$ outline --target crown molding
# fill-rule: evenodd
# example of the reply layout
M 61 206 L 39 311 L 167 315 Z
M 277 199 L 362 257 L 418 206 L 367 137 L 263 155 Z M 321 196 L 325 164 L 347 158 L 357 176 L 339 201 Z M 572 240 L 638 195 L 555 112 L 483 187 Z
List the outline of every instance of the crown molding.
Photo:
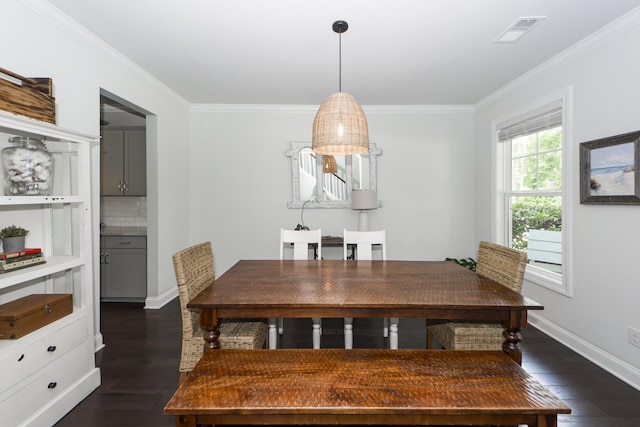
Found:
M 196 104 L 190 104 L 190 112 L 209 113 L 259 113 L 268 112 L 272 113 L 276 112 L 281 113 L 315 113 L 320 106 L 302 105 L 290 105 L 268 104 Z
M 191 112 L 210 113 L 308 113 L 314 114 L 318 111 L 319 105 L 287 105 L 265 104 L 191 104 L 190 109 Z M 370 105 L 361 106 L 366 114 L 374 114 L 378 113 L 393 114 L 472 114 L 474 111 L 474 107 L 470 105 Z
M 471 105 L 370 105 L 368 106 L 363 106 L 363 110 L 367 113 L 406 114 L 470 114 L 474 112 L 474 107 Z
M 473 106 L 476 111 L 487 107 L 497 102 L 517 90 L 573 61 L 603 44 L 613 39 L 619 35 L 640 24 L 640 6 L 627 13 L 570 47 L 526 73 L 479 101 Z

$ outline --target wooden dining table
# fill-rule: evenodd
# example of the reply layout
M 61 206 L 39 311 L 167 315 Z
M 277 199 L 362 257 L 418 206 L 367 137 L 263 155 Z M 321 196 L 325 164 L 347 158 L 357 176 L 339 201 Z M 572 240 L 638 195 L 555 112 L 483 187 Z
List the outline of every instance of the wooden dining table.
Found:
M 527 325 L 527 310 L 542 310 L 544 306 L 517 293 L 494 281 L 449 261 L 365 261 L 343 260 L 240 260 L 192 300 L 187 306 L 199 310 L 201 326 L 204 330 L 205 349 L 219 349 L 217 322 L 224 318 L 391 318 L 419 318 L 442 320 L 501 322 L 505 329 L 503 351 L 518 363 L 522 362 L 521 337 L 520 331 Z

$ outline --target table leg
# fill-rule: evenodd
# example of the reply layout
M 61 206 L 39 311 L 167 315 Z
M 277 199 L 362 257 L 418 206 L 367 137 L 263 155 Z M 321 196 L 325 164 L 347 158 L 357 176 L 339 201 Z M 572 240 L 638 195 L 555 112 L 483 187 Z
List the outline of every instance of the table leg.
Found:
M 176 416 L 176 427 L 196 427 L 196 417 L 191 415 L 180 415 Z
M 538 415 L 538 420 L 537 427 L 557 427 L 557 415 L 553 414 L 549 414 L 551 415 Z
M 520 333 L 521 329 L 527 324 L 527 314 L 526 310 L 521 311 L 517 310 L 510 311 L 510 317 L 509 321 L 504 323 L 505 328 L 503 334 L 505 340 L 502 346 L 502 350 L 520 365 L 522 364 L 522 350 L 519 344 L 522 340 L 522 337 Z
M 203 334 L 205 342 L 205 350 L 210 349 L 219 349 L 220 345 L 218 340 L 220 333 L 218 328 L 218 324 L 217 314 L 215 309 L 200 309 L 199 312 L 200 322 L 200 326 L 203 328 L 204 332 Z

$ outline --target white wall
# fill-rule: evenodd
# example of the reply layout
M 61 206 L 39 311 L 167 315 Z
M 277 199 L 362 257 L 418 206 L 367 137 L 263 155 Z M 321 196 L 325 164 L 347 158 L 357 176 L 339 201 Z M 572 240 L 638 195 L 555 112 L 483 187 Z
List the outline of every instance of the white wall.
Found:
M 216 259 L 216 273 L 220 275 L 240 259 L 278 259 L 279 228 L 295 228 L 300 221 L 300 209 L 287 209 L 287 202 L 292 200 L 291 161 L 285 154 L 291 141 L 310 141 L 313 118 L 317 107 L 256 107 L 234 108 L 198 106 L 191 114 L 190 179 L 191 200 L 190 204 L 191 238 L 192 242 L 212 240 Z M 369 212 L 369 229 L 386 228 L 389 257 L 395 259 L 443 260 L 446 256 L 463 257 L 475 255 L 474 226 L 474 181 L 473 114 L 469 107 L 364 108 L 369 124 L 370 140 L 383 150 L 378 160 L 378 197 L 383 203 L 382 208 Z M 321 227 L 324 235 L 342 235 L 343 228 L 357 229 L 358 212 L 347 209 L 308 209 L 304 210 L 304 224 L 312 228 Z M 342 250 L 322 250 L 325 258 L 342 257 Z
M 530 282 L 525 283 L 524 294 L 545 305 L 545 310 L 534 315 L 535 323 L 588 357 L 640 388 L 640 348 L 628 344 L 627 333 L 628 325 L 640 330 L 640 284 L 637 267 L 640 254 L 640 206 L 584 205 L 579 204 L 579 143 L 640 129 L 639 107 L 640 89 L 638 74 L 640 63 L 637 47 L 640 42 L 640 13 L 636 12 L 527 75 L 478 105 L 476 114 L 477 176 L 476 231 L 477 239 L 492 239 L 498 230 L 492 230 L 491 175 L 496 165 L 492 157 L 492 122 L 527 105 L 533 105 L 548 96 L 572 88 L 571 113 L 565 127 L 569 136 L 569 150 L 565 153 L 573 167 L 566 187 L 571 191 L 565 202 L 570 215 L 565 223 L 573 230 L 566 238 L 571 249 L 569 263 L 572 273 L 573 296 L 565 296 Z
M 2 67 L 27 77 L 52 77 L 56 104 L 57 122 L 59 126 L 99 136 L 99 98 L 101 88 L 121 97 L 154 115 L 147 123 L 148 143 L 148 167 L 149 283 L 148 293 L 152 302 L 162 303 L 168 294 L 175 295 L 175 281 L 171 261 L 171 254 L 188 244 L 188 216 L 183 209 L 188 203 L 189 194 L 179 178 L 187 174 L 188 146 L 188 104 L 174 93 L 72 22 L 47 3 L 36 0 L 3 0 L 0 16 L 0 47 Z M 97 262 L 99 168 L 99 148 L 92 150 L 95 182 L 92 183 L 96 194 L 94 209 L 96 243 L 94 253 Z M 94 268 L 95 288 L 99 292 L 98 271 Z

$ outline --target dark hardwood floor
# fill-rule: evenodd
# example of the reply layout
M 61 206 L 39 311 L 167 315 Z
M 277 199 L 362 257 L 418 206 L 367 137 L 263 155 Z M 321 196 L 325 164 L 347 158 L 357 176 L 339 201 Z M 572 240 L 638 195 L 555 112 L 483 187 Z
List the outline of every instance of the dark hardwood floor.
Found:
M 175 418 L 163 415 L 163 408 L 177 387 L 181 332 L 181 320 L 178 303 L 177 299 L 159 310 L 143 310 L 141 304 L 102 303 L 102 331 L 106 347 L 96 354 L 96 362 L 101 369 L 102 385 L 55 425 L 60 427 L 95 426 L 150 426 L 175 426 Z M 572 415 L 559 415 L 559 426 L 584 427 L 640 427 L 640 392 L 532 327 L 523 330 L 523 366 L 572 408 Z M 354 319 L 354 347 L 383 347 L 386 343 L 382 336 L 382 321 L 378 319 Z M 286 347 L 311 347 L 311 319 L 298 320 L 286 319 L 282 345 Z M 416 319 L 401 319 L 399 346 L 403 348 L 425 348 L 424 320 Z M 323 325 L 322 347 L 343 347 L 342 319 L 324 319 Z

